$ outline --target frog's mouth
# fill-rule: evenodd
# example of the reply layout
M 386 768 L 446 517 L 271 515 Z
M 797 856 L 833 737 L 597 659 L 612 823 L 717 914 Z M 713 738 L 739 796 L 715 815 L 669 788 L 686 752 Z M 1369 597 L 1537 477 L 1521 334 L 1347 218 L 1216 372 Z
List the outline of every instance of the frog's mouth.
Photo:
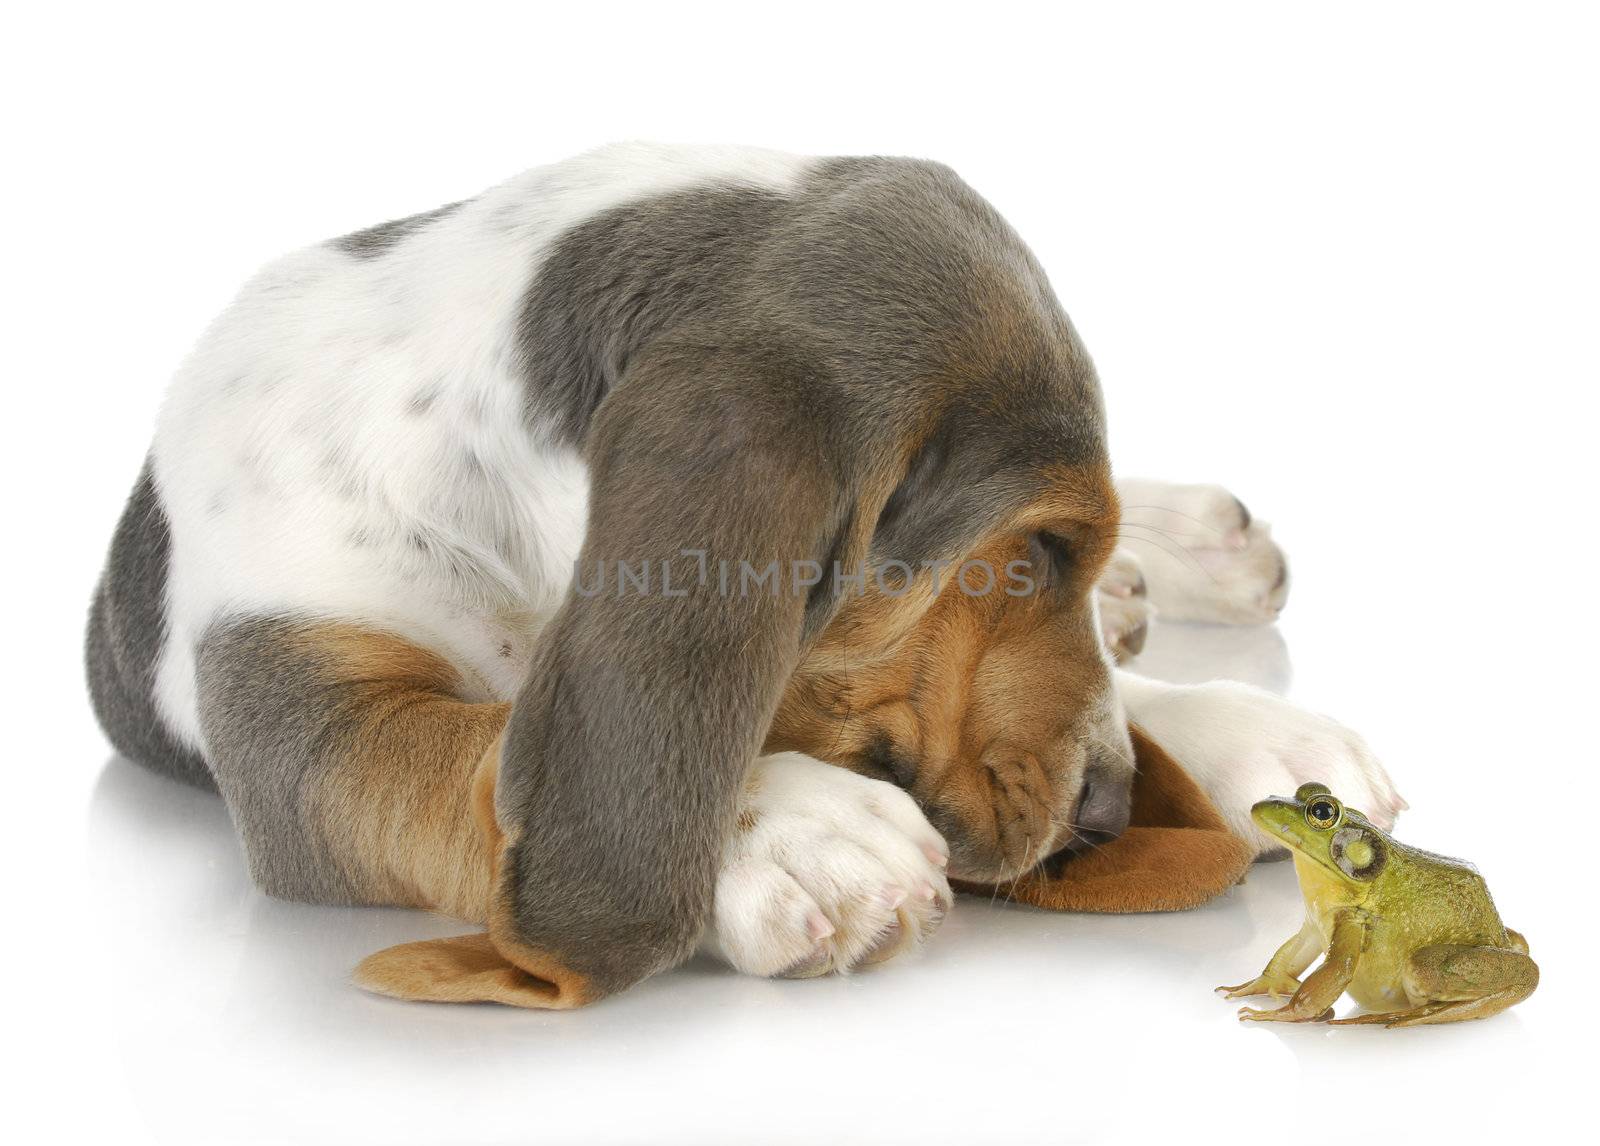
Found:
M 1290 852 L 1304 854 L 1309 851 L 1308 829 L 1299 805 L 1292 801 L 1281 797 L 1271 797 L 1254 804 L 1251 809 L 1251 818 L 1269 837 L 1288 848 Z
M 1256 803 L 1251 810 L 1252 819 L 1266 835 L 1287 847 L 1290 856 L 1301 859 L 1338 878 L 1360 882 L 1358 874 L 1340 865 L 1338 852 L 1339 840 L 1329 829 L 1319 829 L 1307 823 L 1304 804 L 1276 796 Z M 1344 808 L 1345 823 L 1352 825 L 1366 824 L 1359 813 Z

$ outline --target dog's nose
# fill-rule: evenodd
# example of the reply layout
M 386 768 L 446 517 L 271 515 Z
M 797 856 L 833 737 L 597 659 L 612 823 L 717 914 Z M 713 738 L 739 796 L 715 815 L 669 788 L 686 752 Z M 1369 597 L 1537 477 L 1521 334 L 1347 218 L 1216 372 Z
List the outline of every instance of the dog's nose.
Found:
M 1076 849 L 1106 843 L 1118 836 L 1127 828 L 1131 815 L 1131 776 L 1119 775 L 1110 768 L 1099 764 L 1091 764 L 1087 772 L 1073 821 L 1077 839 L 1073 842 Z

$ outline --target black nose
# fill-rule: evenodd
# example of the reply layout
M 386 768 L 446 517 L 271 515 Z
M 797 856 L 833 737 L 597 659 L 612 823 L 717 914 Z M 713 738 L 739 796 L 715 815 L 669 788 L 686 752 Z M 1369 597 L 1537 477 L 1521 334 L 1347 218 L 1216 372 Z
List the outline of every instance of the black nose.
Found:
M 1127 827 L 1131 816 L 1131 776 L 1121 777 L 1102 765 L 1091 765 L 1087 773 L 1073 821 L 1076 837 L 1070 846 L 1075 851 L 1107 842 L 1119 836 Z

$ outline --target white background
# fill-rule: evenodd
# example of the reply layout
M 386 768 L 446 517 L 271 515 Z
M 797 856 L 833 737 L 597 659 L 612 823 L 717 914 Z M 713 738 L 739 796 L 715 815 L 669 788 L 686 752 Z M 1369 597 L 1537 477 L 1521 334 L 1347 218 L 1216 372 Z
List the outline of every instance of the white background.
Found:
M 1592 1125 L 1595 780 L 1594 463 L 1597 286 L 1596 27 L 1582 5 L 966 5 L 486 6 L 29 6 L 8 11 L 2 64 L 7 535 L 6 1001 L 1 1125 L 13 1141 L 330 1142 L 1007 1142 L 1321 1139 L 1539 1141 L 1568 1118 Z M 1545 974 L 1530 1002 L 1490 1022 L 1413 1030 L 1241 1027 L 1209 988 L 1255 973 L 1299 914 L 1289 866 L 1264 867 L 1222 900 L 1185 916 L 1063 917 L 965 901 L 923 955 L 850 980 L 763 983 L 697 964 L 581 1013 L 407 1006 L 361 994 L 343 976 L 365 952 L 451 927 L 408 912 L 338 911 L 271 902 L 251 890 L 220 806 L 112 759 L 82 696 L 81 619 L 115 519 L 142 459 L 165 377 L 245 275 L 282 250 L 469 195 L 525 167 L 627 137 L 758 143 L 801 151 L 913 153 L 949 161 L 1028 237 L 1098 361 L 1122 471 L 1225 482 L 1278 527 L 1297 580 L 1278 630 L 1158 632 L 1147 661 L 1154 671 L 1235 673 L 1282 685 L 1368 734 L 1412 804 L 1400 837 L 1476 860 Z

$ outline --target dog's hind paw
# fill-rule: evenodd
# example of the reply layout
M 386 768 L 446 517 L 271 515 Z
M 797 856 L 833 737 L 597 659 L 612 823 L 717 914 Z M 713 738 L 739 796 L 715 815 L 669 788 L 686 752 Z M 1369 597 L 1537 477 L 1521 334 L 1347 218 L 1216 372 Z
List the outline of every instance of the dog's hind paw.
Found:
M 1270 526 L 1254 519 L 1243 503 L 1226 489 L 1215 485 L 1185 485 L 1134 479 L 1119 483 L 1124 544 L 1136 544 L 1151 602 L 1167 619 L 1244 624 L 1275 621 L 1290 592 L 1288 564 L 1282 549 L 1272 540 Z

